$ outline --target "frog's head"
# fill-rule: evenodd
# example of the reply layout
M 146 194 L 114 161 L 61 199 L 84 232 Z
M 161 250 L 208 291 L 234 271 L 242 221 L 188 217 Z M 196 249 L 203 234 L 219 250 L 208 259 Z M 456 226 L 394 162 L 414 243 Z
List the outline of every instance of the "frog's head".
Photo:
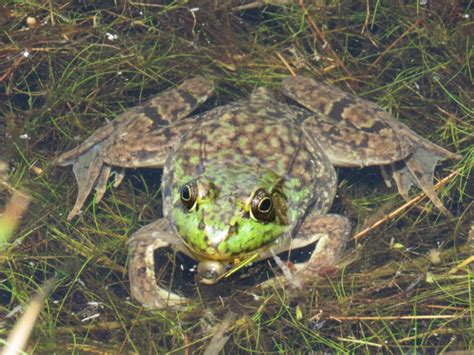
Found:
M 177 184 L 174 190 L 172 216 L 173 222 L 178 232 L 194 253 L 202 259 L 227 261 L 240 257 L 257 249 L 264 245 L 273 241 L 288 230 L 288 224 L 286 200 L 281 188 L 281 178 L 270 172 L 257 174 L 234 170 L 226 173 L 220 170 L 214 174 L 207 172 L 203 175 Z

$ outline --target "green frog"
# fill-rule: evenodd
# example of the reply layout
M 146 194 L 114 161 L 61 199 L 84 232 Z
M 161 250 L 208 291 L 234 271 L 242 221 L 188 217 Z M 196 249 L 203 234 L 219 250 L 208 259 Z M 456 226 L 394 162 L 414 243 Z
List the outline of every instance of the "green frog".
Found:
M 411 185 L 418 185 L 440 211 L 448 213 L 433 188 L 433 173 L 438 160 L 459 157 L 421 137 L 373 103 L 307 77 L 297 76 L 284 79 L 278 93 L 262 87 L 257 87 L 248 98 L 193 115 L 193 111 L 214 93 L 214 84 L 202 77 L 192 78 L 148 101 L 123 113 L 100 129 L 79 146 L 55 159 L 58 165 L 72 165 L 78 185 L 77 200 L 67 219 L 76 216 L 93 189 L 97 189 L 96 202 L 101 200 L 113 167 L 116 187 L 123 180 L 123 168 L 151 167 L 163 169 L 161 187 L 164 217 L 136 231 L 129 240 L 129 273 L 132 297 L 150 308 L 180 307 L 187 299 L 159 286 L 155 276 L 154 253 L 157 249 L 170 247 L 198 261 L 198 279 L 207 284 L 216 283 L 228 269 L 249 257 L 259 261 L 285 251 L 297 249 L 314 244 L 314 250 L 308 260 L 292 267 L 292 278 L 301 285 L 338 263 L 351 231 L 350 221 L 344 216 L 328 213 L 335 196 L 337 184 L 336 167 L 382 166 L 386 176 L 394 179 L 401 195 L 406 199 Z

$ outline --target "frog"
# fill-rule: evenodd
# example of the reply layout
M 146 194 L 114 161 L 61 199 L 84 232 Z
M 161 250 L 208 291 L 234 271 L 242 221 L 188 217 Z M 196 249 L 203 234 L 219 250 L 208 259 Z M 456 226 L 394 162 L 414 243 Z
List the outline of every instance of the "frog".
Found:
M 277 90 L 257 86 L 248 97 L 201 112 L 194 112 L 215 93 L 215 84 L 202 76 L 193 77 L 126 111 L 99 129 L 79 146 L 59 156 L 53 163 L 61 166 L 72 165 L 78 188 L 77 199 L 67 218 L 71 220 L 79 213 L 92 190 L 96 190 L 96 204 L 103 198 L 109 178 L 114 175 L 114 188 L 122 183 L 125 168 L 156 168 L 162 171 L 161 187 L 163 216 L 135 232 L 128 240 L 129 255 L 128 266 L 131 293 L 134 299 L 151 309 L 178 308 L 190 304 L 188 299 L 160 285 L 155 274 L 155 252 L 164 249 L 180 252 L 197 261 L 197 277 L 200 282 L 210 285 L 218 283 L 226 272 L 248 258 L 254 261 L 269 259 L 281 253 L 307 247 L 312 249 L 310 259 L 292 265 L 290 272 L 293 283 L 302 287 L 339 263 L 351 232 L 351 222 L 347 217 L 329 212 L 337 191 L 337 169 L 345 167 L 381 166 L 387 181 L 392 177 L 402 197 L 408 200 L 410 187 L 418 186 L 442 213 L 449 214 L 433 188 L 433 174 L 439 160 L 460 159 L 457 155 L 420 136 L 375 103 L 309 77 L 299 75 L 285 78 Z

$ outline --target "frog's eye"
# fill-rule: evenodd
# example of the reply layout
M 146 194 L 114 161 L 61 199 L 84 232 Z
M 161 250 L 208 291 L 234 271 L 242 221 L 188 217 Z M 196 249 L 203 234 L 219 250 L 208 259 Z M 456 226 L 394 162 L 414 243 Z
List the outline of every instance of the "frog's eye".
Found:
M 265 222 L 270 222 L 274 220 L 276 216 L 276 213 L 272 197 L 263 189 L 258 189 L 254 194 L 251 201 L 250 212 L 250 216 L 255 220 Z
M 191 210 L 195 209 L 198 193 L 197 187 L 196 183 L 190 183 L 185 185 L 181 188 L 180 197 L 183 204 L 187 209 L 191 211 Z

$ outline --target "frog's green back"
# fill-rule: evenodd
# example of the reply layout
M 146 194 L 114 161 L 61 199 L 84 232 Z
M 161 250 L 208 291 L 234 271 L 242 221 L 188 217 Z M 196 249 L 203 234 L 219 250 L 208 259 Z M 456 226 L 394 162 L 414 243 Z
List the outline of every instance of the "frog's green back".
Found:
M 168 206 L 164 213 L 172 222 L 179 233 L 192 247 L 207 257 L 226 259 L 230 256 L 253 250 L 292 230 L 305 216 L 311 205 L 312 213 L 324 213 L 329 209 L 335 193 L 336 177 L 334 169 L 323 151 L 299 129 L 295 110 L 284 104 L 268 101 L 269 105 L 263 105 L 263 97 L 259 97 L 259 104 L 246 101 L 219 108 L 204 115 L 201 122 L 183 136 L 179 144 L 168 159 L 173 164 L 166 164 L 163 179 L 164 206 Z M 260 188 L 272 195 L 277 211 L 275 220 L 261 222 L 249 215 L 248 207 L 253 193 Z M 189 212 L 179 197 L 183 185 L 194 182 L 201 194 L 195 210 Z

